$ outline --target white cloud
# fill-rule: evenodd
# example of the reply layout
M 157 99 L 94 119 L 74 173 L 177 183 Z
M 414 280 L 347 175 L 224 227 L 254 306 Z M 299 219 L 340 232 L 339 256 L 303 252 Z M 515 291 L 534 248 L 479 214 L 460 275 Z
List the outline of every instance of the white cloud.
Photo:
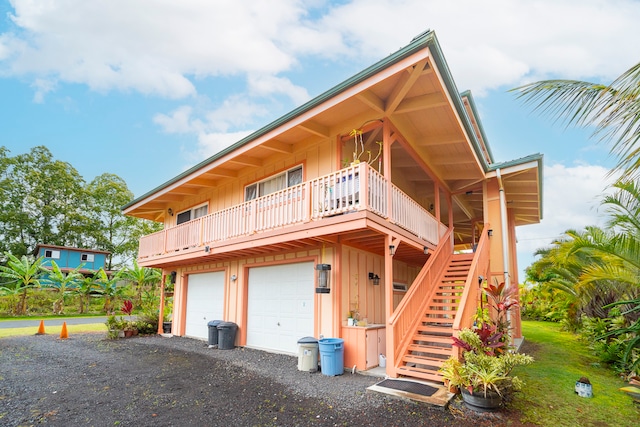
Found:
M 549 246 L 553 240 L 561 236 L 565 231 L 570 229 L 581 230 L 586 226 L 592 225 L 603 226 L 606 218 L 600 206 L 603 195 L 612 192 L 608 186 L 614 182 L 613 177 L 607 177 L 609 170 L 601 166 L 587 165 L 564 166 L 560 163 L 545 167 L 543 175 L 544 179 L 543 201 L 544 217 L 540 224 L 519 227 L 516 232 L 518 241 L 518 265 L 521 272 L 535 260 L 533 253 L 538 249 Z M 521 274 L 520 281 L 526 278 Z
M 37 78 L 31 85 L 35 90 L 34 97 L 33 99 L 35 103 L 43 103 L 45 95 L 50 92 L 54 90 L 56 86 L 56 82 L 50 80 Z
M 199 135 L 197 147 L 195 151 L 187 156 L 187 160 L 191 162 L 190 166 L 199 162 L 217 153 L 236 142 L 249 135 L 253 131 L 238 131 L 240 132 L 226 133 L 203 133 Z
M 0 34 L 0 56 L 2 73 L 84 84 L 97 91 L 130 90 L 172 98 L 196 95 L 198 79 L 235 75 L 257 75 L 277 83 L 272 89 L 288 94 L 296 104 L 304 97 L 304 89 L 295 87 L 281 75 L 299 65 L 300 59 L 327 58 L 340 61 L 372 62 L 406 45 L 412 37 L 428 28 L 435 29 L 460 89 L 473 89 L 478 95 L 490 89 L 551 75 L 579 78 L 597 76 L 611 79 L 626 70 L 640 53 L 639 35 L 640 3 L 632 0 L 547 0 L 538 2 L 502 0 L 445 2 L 434 0 L 356 0 L 346 3 L 304 2 L 293 0 L 240 2 L 229 0 L 136 1 L 118 0 L 14 0 L 13 31 Z

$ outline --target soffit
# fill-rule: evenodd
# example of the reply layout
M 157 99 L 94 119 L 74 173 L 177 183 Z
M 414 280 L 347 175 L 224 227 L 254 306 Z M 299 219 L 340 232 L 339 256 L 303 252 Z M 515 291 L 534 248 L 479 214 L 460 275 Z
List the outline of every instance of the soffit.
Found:
M 332 141 L 338 134 L 344 134 L 370 120 L 387 119 L 395 126 L 417 158 L 408 159 L 406 153 L 391 158 L 406 164 L 413 162 L 412 169 L 417 177 L 426 177 L 425 166 L 429 168 L 441 186 L 454 193 L 472 187 L 484 179 L 484 169 L 476 155 L 471 138 L 463 122 L 468 121 L 467 112 L 454 107 L 452 96 L 460 100 L 458 93 L 450 94 L 441 75 L 448 75 L 448 70 L 437 70 L 428 47 L 424 48 L 328 98 L 323 102 L 301 112 L 276 126 L 269 125 L 254 138 L 250 137 L 225 152 L 193 168 L 190 173 L 156 189 L 125 207 L 125 213 L 162 222 L 169 206 L 175 202 L 196 194 L 206 187 L 218 185 L 224 180 L 237 178 L 245 168 L 258 167 L 266 163 L 271 156 L 292 154 L 298 145 L 324 140 Z M 482 208 L 481 204 L 465 210 L 475 213 Z M 470 215 L 461 209 L 459 214 Z

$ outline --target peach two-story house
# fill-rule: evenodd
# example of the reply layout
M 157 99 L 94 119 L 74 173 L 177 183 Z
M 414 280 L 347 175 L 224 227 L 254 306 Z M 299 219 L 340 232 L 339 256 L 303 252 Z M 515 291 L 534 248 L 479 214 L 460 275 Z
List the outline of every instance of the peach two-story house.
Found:
M 344 366 L 364 370 L 377 366 L 380 354 L 385 355 L 387 375 L 439 380 L 437 368 L 452 352 L 450 336 L 470 324 L 478 306 L 480 280 L 518 285 L 515 228 L 541 221 L 541 154 L 502 163 L 495 162 L 470 93 L 458 93 L 434 33 L 429 31 L 413 39 L 410 44 L 123 207 L 124 214 L 164 223 L 164 230 L 141 238 L 138 259 L 140 266 L 161 268 L 165 278 L 174 276 L 173 334 L 206 339 L 208 321 L 218 319 L 237 323 L 236 345 L 276 352 L 297 353 L 297 340 L 305 336 L 344 338 Z M 511 317 L 516 338 L 521 334 L 518 312 Z

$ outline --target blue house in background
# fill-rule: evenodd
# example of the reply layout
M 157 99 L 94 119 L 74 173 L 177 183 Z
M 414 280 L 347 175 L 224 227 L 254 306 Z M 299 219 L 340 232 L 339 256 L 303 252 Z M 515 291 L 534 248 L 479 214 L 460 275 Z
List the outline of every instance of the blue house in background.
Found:
M 106 251 L 42 244 L 38 244 L 34 251 L 35 258 L 44 257 L 44 268 L 51 267 L 51 261 L 55 261 L 63 272 L 67 272 L 72 270 L 83 264 L 84 265 L 80 272 L 84 274 L 91 274 L 101 268 L 106 269 L 106 259 L 110 252 Z

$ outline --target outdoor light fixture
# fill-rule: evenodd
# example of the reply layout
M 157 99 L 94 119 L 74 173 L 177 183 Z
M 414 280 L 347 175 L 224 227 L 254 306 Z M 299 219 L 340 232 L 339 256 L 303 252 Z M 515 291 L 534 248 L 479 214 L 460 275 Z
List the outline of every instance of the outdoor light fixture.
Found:
M 479 285 L 481 285 L 484 279 L 485 278 L 481 275 L 479 276 L 478 277 L 478 281 Z
M 175 271 L 171 271 L 170 276 L 170 284 L 174 284 L 176 282 L 177 272 Z
M 492 237 L 493 235 L 493 229 L 489 229 L 488 232 L 488 237 Z
M 210 251 L 210 246 L 205 246 L 204 251 L 206 252 L 204 253 L 209 253 Z
M 423 248 L 423 251 L 424 255 L 428 255 L 428 249 L 425 245 Z
M 231 281 L 236 281 L 237 279 L 237 277 L 234 273 L 231 277 Z
M 173 216 L 174 213 L 173 212 L 172 208 L 169 208 L 168 210 L 168 214 L 171 216 Z
M 316 287 L 316 293 L 330 293 L 330 278 L 331 264 L 316 264 L 315 268 L 317 272 L 317 281 L 318 287 Z
M 389 245 L 389 252 L 391 256 L 394 256 L 395 254 L 395 245 Z
M 368 273 L 369 280 L 371 280 L 374 286 L 375 285 L 379 285 L 380 283 L 380 278 L 378 275 L 371 272 Z

